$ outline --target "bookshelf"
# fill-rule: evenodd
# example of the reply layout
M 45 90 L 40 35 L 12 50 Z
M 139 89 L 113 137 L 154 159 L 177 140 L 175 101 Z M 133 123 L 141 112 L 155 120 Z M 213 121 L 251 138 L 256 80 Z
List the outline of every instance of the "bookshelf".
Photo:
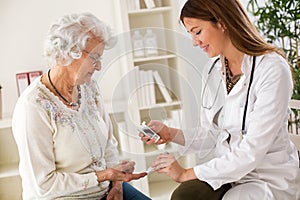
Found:
M 145 171 L 151 164 L 158 154 L 167 151 L 173 154 L 179 154 L 176 145 L 169 143 L 162 149 L 158 149 L 157 145 L 148 145 L 143 143 L 138 136 L 137 126 L 144 121 L 148 122 L 152 119 L 162 120 L 167 124 L 171 126 L 180 128 L 182 123 L 183 95 L 181 81 L 178 77 L 185 73 L 179 66 L 181 62 L 176 53 L 177 51 L 176 41 L 179 33 L 178 12 L 179 6 L 177 1 L 171 0 L 154 0 L 155 8 L 147 8 L 143 0 L 140 1 L 140 8 L 136 9 L 128 8 L 128 0 L 114 0 L 114 6 L 116 10 L 117 32 L 119 32 L 118 39 L 118 58 L 111 61 L 107 61 L 107 64 L 119 62 L 119 69 L 116 74 L 116 70 L 107 71 L 103 77 L 112 77 L 118 73 L 119 75 L 119 81 L 113 88 L 114 91 L 111 98 L 107 100 L 106 108 L 108 109 L 112 120 L 116 137 L 119 143 L 120 153 L 123 159 L 132 160 L 136 162 L 136 172 Z M 169 199 L 172 191 L 179 185 L 165 175 L 153 173 L 146 177 L 130 183 L 153 199 L 157 200 L 162 199 Z M 157 38 L 157 55 L 134 57 L 134 50 L 132 42 L 134 33 L 137 29 L 144 36 L 149 28 L 150 28 Z M 194 164 L 193 156 L 189 157 L 181 157 L 180 161 L 183 166 L 189 166 Z M 144 94 L 142 90 L 149 85 L 155 88 L 155 99 L 147 102 L 147 99 L 153 97 L 153 93 L 147 90 Z M 154 77 L 152 81 L 141 82 L 144 71 Z M 99 81 L 100 88 L 106 86 L 105 81 Z M 146 103 L 141 103 L 142 100 L 140 96 L 146 98 Z M 160 81 L 155 79 L 155 75 L 159 75 Z M 170 98 L 163 95 L 167 92 L 170 96 Z M 159 86 L 166 88 L 163 92 Z

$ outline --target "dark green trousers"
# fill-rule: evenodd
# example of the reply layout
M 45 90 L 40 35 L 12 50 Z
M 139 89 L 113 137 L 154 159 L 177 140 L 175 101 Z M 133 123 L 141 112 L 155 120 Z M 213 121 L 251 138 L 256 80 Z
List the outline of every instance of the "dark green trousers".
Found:
M 231 184 L 226 184 L 214 191 L 212 187 L 208 184 L 205 182 L 201 181 L 197 179 L 197 180 L 186 181 L 186 182 L 180 184 L 174 191 L 171 197 L 171 200 L 221 200 L 224 194 L 231 188 Z

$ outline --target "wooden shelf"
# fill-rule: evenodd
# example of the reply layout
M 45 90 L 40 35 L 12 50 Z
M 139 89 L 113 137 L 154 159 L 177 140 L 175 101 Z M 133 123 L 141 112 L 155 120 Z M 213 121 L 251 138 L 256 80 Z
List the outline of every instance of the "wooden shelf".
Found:
M 11 117 L 8 117 L 0 119 L 0 129 L 2 129 L 11 128 L 12 122 L 12 121 Z
M 18 165 L 18 163 L 12 163 L 10 164 L 0 165 L 0 178 L 5 178 L 10 177 L 19 176 Z
M 164 12 L 171 11 L 172 8 L 170 7 L 155 7 L 157 8 L 147 9 L 143 9 L 128 11 L 128 14 L 131 15 L 138 15 L 151 14 Z
M 181 105 L 181 101 L 175 101 L 171 102 L 167 102 L 159 103 L 152 105 L 145 106 L 138 108 L 141 110 L 150 109 L 163 107 L 174 106 Z
M 168 54 L 166 55 L 161 55 L 148 57 L 140 58 L 134 58 L 134 60 L 132 60 L 136 63 L 141 62 L 153 61 L 158 60 L 169 59 L 176 58 L 176 55 L 172 54 Z

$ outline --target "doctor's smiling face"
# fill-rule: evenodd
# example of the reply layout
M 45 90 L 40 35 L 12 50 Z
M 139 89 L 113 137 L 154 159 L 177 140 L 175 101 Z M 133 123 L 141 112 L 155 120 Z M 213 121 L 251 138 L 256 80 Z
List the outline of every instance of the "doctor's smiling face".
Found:
M 193 44 L 195 46 L 199 46 L 203 51 L 207 53 L 209 57 L 214 57 L 219 55 L 223 53 L 227 45 L 225 45 L 229 42 L 229 38 L 226 33 L 226 28 L 219 22 L 206 21 L 204 20 L 194 18 L 186 17 L 183 20 L 184 25 L 188 33 L 192 34 Z

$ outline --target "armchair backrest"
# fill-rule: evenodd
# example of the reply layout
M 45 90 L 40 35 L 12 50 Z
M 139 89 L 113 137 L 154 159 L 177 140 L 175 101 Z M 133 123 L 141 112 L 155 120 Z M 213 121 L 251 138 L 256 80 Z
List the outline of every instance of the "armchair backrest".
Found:
M 290 103 L 290 107 L 292 110 L 289 121 L 289 127 L 290 137 L 293 142 L 297 148 L 298 149 L 298 153 L 300 153 L 300 100 L 291 100 Z

